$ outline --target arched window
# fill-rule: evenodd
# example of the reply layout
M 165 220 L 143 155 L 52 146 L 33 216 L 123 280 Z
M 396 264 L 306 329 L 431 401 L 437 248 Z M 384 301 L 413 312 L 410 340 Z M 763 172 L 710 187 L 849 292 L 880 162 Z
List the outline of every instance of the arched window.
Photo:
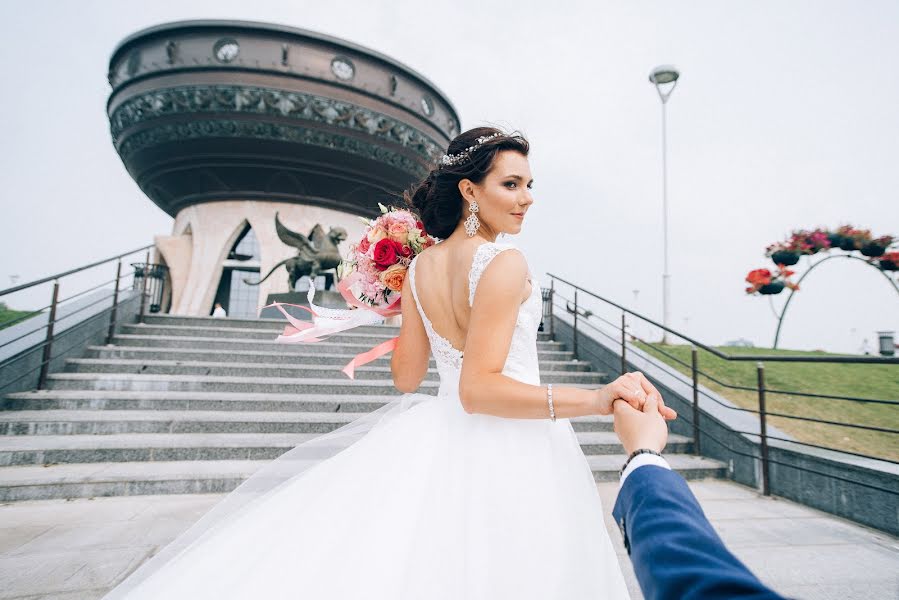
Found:
M 260 250 L 258 241 L 252 228 L 247 224 L 237 239 L 224 262 L 222 277 L 216 295 L 215 302 L 222 304 L 229 317 L 240 318 L 257 318 L 259 286 L 250 286 L 244 282 L 244 278 L 257 279 L 260 268 Z M 250 273 L 256 273 L 257 277 L 250 277 Z

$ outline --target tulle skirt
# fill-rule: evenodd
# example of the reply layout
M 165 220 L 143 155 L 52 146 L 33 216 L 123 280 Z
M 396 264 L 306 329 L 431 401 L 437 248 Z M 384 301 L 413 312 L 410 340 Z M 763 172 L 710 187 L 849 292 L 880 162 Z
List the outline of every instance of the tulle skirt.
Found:
M 590 470 L 568 419 L 512 419 L 464 412 L 456 395 L 433 396 L 411 392 L 337 430 L 295 447 L 255 474 L 193 526 L 105 597 L 109 598 L 185 600 L 254 598 L 277 599 L 455 600 L 598 599 L 629 598 L 626 586 L 603 521 L 601 502 Z

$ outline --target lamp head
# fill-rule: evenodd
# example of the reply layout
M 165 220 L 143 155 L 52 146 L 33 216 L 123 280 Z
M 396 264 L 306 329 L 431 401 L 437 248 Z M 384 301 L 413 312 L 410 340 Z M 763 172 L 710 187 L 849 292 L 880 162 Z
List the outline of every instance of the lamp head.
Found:
M 654 68 L 649 75 L 649 81 L 656 85 L 661 85 L 676 82 L 680 75 L 677 69 L 671 65 L 661 65 Z
M 677 84 L 680 74 L 678 70 L 672 65 L 661 65 L 654 68 L 649 75 L 649 81 L 653 83 L 663 104 L 666 104 L 670 96 Z

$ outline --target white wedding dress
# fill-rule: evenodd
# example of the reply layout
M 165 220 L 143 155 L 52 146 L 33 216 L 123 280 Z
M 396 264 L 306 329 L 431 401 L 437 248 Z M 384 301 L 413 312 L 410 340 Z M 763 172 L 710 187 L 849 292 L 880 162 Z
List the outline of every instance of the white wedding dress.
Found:
M 457 392 L 463 354 L 435 332 L 418 302 L 413 259 L 408 274 L 441 379 L 437 396 L 411 392 L 339 429 L 294 447 L 245 481 L 199 521 L 113 589 L 105 598 L 185 600 L 265 599 L 394 600 L 592 600 L 629 598 L 627 589 L 603 521 L 601 502 L 589 467 L 568 419 L 519 419 L 464 412 Z M 536 339 L 542 305 L 539 283 L 531 275 L 532 293 L 520 308 L 503 374 L 530 384 L 540 384 Z M 469 276 L 470 304 L 482 272 L 493 257 L 513 244 L 487 242 L 477 248 Z

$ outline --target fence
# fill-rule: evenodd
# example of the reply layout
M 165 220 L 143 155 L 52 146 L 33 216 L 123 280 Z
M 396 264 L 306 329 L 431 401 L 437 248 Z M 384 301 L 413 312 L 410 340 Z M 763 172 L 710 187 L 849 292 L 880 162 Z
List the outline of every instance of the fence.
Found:
M 694 439 L 694 452 L 729 462 L 733 473 L 735 460 L 743 469 L 735 478 L 759 486 L 763 494 L 782 495 L 899 534 L 899 460 L 899 431 L 893 425 L 899 418 L 899 399 L 878 398 L 818 393 L 773 387 L 766 382 L 766 365 L 773 363 L 810 364 L 854 364 L 872 368 L 899 364 L 899 357 L 884 357 L 759 354 L 749 355 L 727 354 L 549 272 L 551 287 L 543 290 L 544 329 L 554 337 L 566 337 L 576 358 L 587 354 L 591 360 L 618 374 L 627 372 L 636 359 L 665 375 L 666 390 L 682 400 L 678 427 Z M 803 422 L 817 428 L 839 428 L 881 437 L 884 452 L 876 455 L 807 439 L 799 440 L 770 427 L 772 417 L 784 423 Z M 838 402 L 850 406 L 878 406 L 890 416 L 885 423 L 859 423 L 849 418 L 831 419 L 770 409 L 769 399 L 776 396 L 820 402 Z M 729 363 L 754 362 L 754 386 L 730 383 L 701 368 L 700 350 Z M 656 327 L 690 344 L 688 361 L 674 353 L 674 347 L 653 343 L 634 334 L 627 319 Z M 726 390 L 754 394 L 756 406 L 741 406 L 727 401 L 700 383 L 700 376 Z M 721 418 L 730 411 L 744 415 L 738 419 Z M 619 312 L 618 318 L 602 316 L 610 312 Z M 688 375 L 670 367 L 678 364 Z M 715 416 L 701 406 L 711 405 Z M 750 415 L 757 421 L 748 428 Z M 873 508 L 871 498 L 880 498 Z M 638 341 L 646 350 L 635 346 Z
M 87 344 L 110 343 L 119 324 L 138 318 L 142 320 L 149 296 L 153 308 L 153 299 L 163 297 L 165 267 L 149 264 L 149 245 L 116 256 L 0 291 L 0 302 L 20 293 L 40 291 L 40 286 L 50 285 L 50 304 L 0 322 L 0 394 L 46 388 L 49 373 L 62 369 L 66 358 L 81 354 Z M 145 262 L 135 264 L 134 273 L 123 273 L 122 259 L 145 251 Z M 92 283 L 63 297 L 63 287 L 75 287 L 86 278 L 103 279 L 100 283 Z M 103 268 L 110 268 L 115 263 L 115 277 L 109 280 L 102 276 Z

